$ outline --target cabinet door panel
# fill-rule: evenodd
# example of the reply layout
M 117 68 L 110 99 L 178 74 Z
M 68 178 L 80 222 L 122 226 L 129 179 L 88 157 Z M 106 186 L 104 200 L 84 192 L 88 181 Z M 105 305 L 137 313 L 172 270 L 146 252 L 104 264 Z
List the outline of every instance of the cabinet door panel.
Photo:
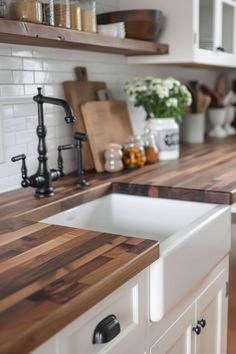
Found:
M 226 350 L 227 326 L 227 315 L 228 299 L 226 296 L 226 283 L 228 276 L 228 271 L 226 268 L 219 276 L 215 282 L 201 295 L 197 302 L 197 320 L 205 319 L 206 323 L 205 328 L 202 328 L 201 334 L 197 338 L 197 354 L 226 354 Z
M 194 354 L 194 347 L 193 338 L 192 327 L 194 323 L 194 315 L 195 313 L 194 308 L 194 304 L 188 308 L 188 309 L 164 335 L 153 345 L 151 349 L 150 354 Z

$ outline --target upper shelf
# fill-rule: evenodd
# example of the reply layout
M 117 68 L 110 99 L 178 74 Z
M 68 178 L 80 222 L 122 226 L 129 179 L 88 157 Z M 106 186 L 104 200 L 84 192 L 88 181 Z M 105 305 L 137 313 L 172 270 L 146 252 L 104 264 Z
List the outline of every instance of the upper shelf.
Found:
M 0 21 L 0 42 L 15 44 L 33 45 L 38 46 L 63 48 L 87 50 L 101 52 L 114 53 L 128 55 L 163 54 L 168 54 L 168 45 L 144 41 L 124 38 L 124 39 L 111 37 L 102 35 L 95 33 L 90 33 L 42 25 L 38 24 L 21 22 L 2 19 Z

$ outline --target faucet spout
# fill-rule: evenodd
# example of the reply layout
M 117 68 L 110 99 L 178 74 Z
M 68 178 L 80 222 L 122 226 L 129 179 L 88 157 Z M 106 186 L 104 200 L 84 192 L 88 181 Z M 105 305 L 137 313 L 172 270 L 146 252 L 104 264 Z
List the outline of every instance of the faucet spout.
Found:
M 40 105 L 41 105 L 44 103 L 61 106 L 64 110 L 66 115 L 65 116 L 65 121 L 67 124 L 72 123 L 76 120 L 75 119 L 72 113 L 71 109 L 69 105 L 65 100 L 57 98 L 44 96 L 41 92 L 42 88 L 38 88 L 38 95 L 34 96 L 33 99 L 34 101 Z

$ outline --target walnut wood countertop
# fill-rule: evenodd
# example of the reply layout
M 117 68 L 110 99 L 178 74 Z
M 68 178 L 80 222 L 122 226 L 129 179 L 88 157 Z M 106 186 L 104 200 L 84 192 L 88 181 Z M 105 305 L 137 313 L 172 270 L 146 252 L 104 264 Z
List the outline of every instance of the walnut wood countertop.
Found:
M 71 175 L 54 184 L 56 195 L 46 199 L 34 199 L 32 189 L 14 191 L 0 195 L 0 354 L 26 354 L 80 315 L 159 257 L 159 246 L 156 242 L 138 238 L 107 234 L 39 223 L 41 219 L 106 194 L 113 192 L 206 202 L 229 204 L 236 202 L 236 138 L 209 141 L 206 144 L 182 147 L 181 159 L 176 161 L 162 162 L 133 171 L 114 175 L 105 174 L 99 175 L 94 173 L 88 174 L 90 186 L 78 191 L 74 185 L 75 177 Z

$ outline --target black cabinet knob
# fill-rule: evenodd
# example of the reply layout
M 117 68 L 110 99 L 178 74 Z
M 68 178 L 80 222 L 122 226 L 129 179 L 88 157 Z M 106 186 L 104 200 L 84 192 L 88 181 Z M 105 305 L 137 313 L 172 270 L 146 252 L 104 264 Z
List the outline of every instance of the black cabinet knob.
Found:
M 216 48 L 217 51 L 224 52 L 226 50 L 221 46 L 220 46 Z
M 115 315 L 109 315 L 100 322 L 99 323 L 96 327 L 94 331 L 93 338 L 93 344 L 100 344 L 109 342 L 117 336 L 120 332 L 120 324 L 118 320 Z
M 198 321 L 198 325 L 199 325 L 203 328 L 205 328 L 206 324 L 206 320 L 204 319 L 202 319 Z
M 196 326 L 192 328 L 193 332 L 197 333 L 196 334 L 196 335 L 200 335 L 201 331 L 201 327 L 198 323 Z

